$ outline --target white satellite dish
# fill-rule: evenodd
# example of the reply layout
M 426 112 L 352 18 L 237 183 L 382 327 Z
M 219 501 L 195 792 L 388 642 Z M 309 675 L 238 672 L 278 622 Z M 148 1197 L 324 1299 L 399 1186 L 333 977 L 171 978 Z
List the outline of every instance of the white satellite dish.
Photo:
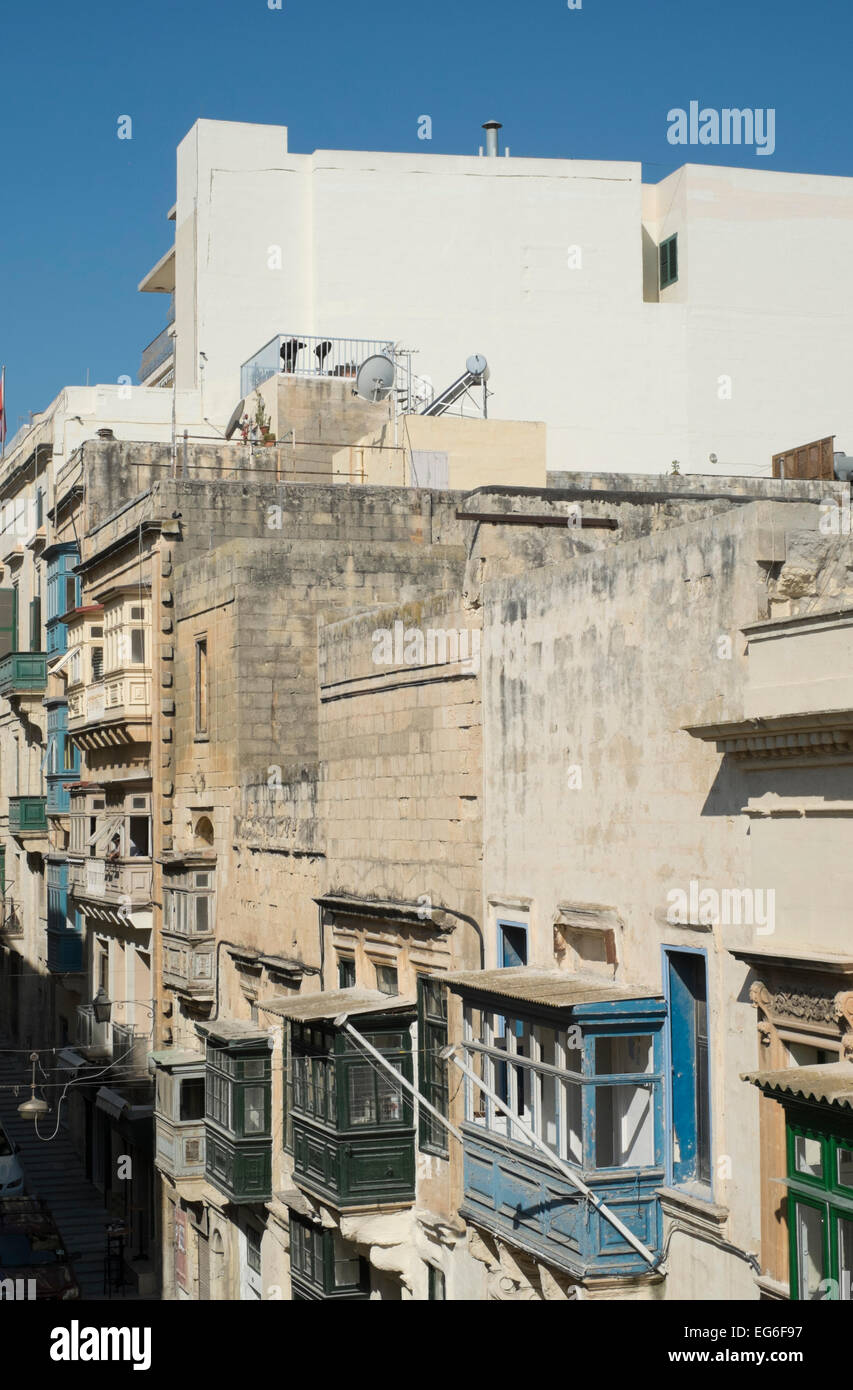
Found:
M 368 401 L 376 403 L 386 400 L 393 392 L 395 377 L 395 366 L 389 358 L 383 355 L 374 355 L 365 360 L 359 369 L 356 381 L 355 394 Z

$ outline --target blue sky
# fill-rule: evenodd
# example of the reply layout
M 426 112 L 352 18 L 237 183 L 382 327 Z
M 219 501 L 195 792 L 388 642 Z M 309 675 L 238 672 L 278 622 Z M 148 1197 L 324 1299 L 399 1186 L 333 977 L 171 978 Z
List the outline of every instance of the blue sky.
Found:
M 477 153 L 483 119 L 502 119 L 513 155 L 641 160 L 651 181 L 689 160 L 853 176 L 853 120 L 850 115 L 850 55 L 853 50 L 853 4 L 841 0 L 582 0 L 582 9 L 569 10 L 566 0 L 494 0 L 490 3 L 400 0 L 386 6 L 330 0 L 282 0 L 282 10 L 270 10 L 267 0 L 154 0 L 133 4 L 88 0 L 84 6 L 42 0 L 4 7 L 0 56 L 0 127 L 2 138 L 0 361 L 6 362 L 9 435 L 28 411 L 43 409 L 63 385 L 136 377 L 141 348 L 164 326 L 164 298 L 135 292 L 140 278 L 169 245 L 172 226 L 164 220 L 175 194 L 175 146 L 198 117 L 286 124 L 292 151 L 335 148 Z M 746 148 L 675 148 L 667 143 L 667 112 L 695 100 L 708 107 L 775 108 L 776 148 L 772 158 L 758 158 Z M 424 113 L 433 119 L 432 144 L 417 140 L 417 120 Z M 117 120 L 124 114 L 133 119 L 133 140 L 117 140 Z

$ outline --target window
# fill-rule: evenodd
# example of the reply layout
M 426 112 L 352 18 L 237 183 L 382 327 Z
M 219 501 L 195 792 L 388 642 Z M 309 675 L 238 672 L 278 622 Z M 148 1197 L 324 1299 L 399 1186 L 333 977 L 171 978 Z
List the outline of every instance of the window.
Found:
M 659 248 L 660 262 L 660 290 L 664 289 L 678 280 L 678 268 L 677 235 L 673 235 L 660 244 Z
M 141 665 L 145 663 L 145 631 L 141 628 L 133 628 L 131 631 L 131 653 L 130 658 L 131 664 L 139 664 Z
M 204 1097 L 205 1085 L 203 1077 L 184 1079 L 180 1081 L 180 1096 L 179 1119 L 183 1122 L 201 1121 L 204 1117 Z
M 347 1041 L 342 1051 L 335 1052 L 336 1043 L 341 1048 L 341 1039 L 331 1029 L 293 1023 L 291 1027 L 293 1111 L 332 1127 L 357 1128 L 412 1125 L 411 1105 L 402 1088 L 395 1083 L 390 1073 L 373 1060 L 368 1060 L 360 1047 Z M 411 1079 L 411 1060 L 408 1031 L 370 1033 L 369 1041 L 395 1069 Z
M 361 1259 L 355 1252 L 337 1233 L 333 1231 L 332 1238 L 334 1265 L 334 1284 L 336 1288 L 350 1288 L 359 1285 L 361 1274 Z
M 709 1060 L 706 961 L 703 952 L 669 951 L 667 955 L 669 1010 L 669 1038 L 671 1069 L 672 1143 L 671 1155 L 672 1181 L 676 1184 L 697 1183 L 711 1185 Z
M 205 637 L 196 641 L 195 648 L 195 729 L 196 735 L 205 735 L 208 730 L 208 680 L 207 641 Z
M 41 648 L 41 597 L 34 597 L 29 606 L 30 621 L 29 648 L 31 652 L 39 652 Z
M 496 1093 L 503 1103 L 560 1157 L 580 1166 L 582 1162 L 582 1054 L 568 1031 L 464 1005 L 464 1041 L 473 1069 L 488 1089 Z M 487 1094 L 470 1082 L 466 1084 L 466 1120 L 515 1143 L 527 1144 L 520 1131 Z
M 150 854 L 150 822 L 148 816 L 130 816 L 129 821 L 130 856 L 148 858 Z
M 446 1298 L 445 1285 L 445 1277 L 443 1272 L 431 1263 L 428 1267 L 428 1297 L 430 1301 L 444 1301 Z
M 171 877 L 172 881 L 164 889 L 164 923 L 167 930 L 186 937 L 208 935 L 213 932 L 214 904 L 213 873 L 188 871 Z M 146 826 L 150 822 L 146 816 Z
M 213 1071 L 208 1071 L 206 1079 L 206 1115 L 218 1123 L 225 1129 L 231 1129 L 231 1083 L 228 1079 Z
M 447 998 L 445 989 L 439 981 L 421 976 L 418 980 L 419 1086 L 422 1095 L 441 1115 L 448 1116 L 448 1063 L 440 1058 L 439 1052 L 448 1043 Z M 419 1142 L 422 1149 L 446 1157 L 448 1153 L 447 1131 L 438 1119 L 422 1106 L 419 1112 Z
M 499 944 L 499 968 L 506 968 L 526 965 L 528 961 L 527 931 L 524 927 L 513 924 L 498 922 Z
M 104 667 L 103 658 L 103 647 L 99 645 L 91 647 L 91 678 L 92 682 L 98 682 L 102 680 Z
M 290 1212 L 290 1254 L 291 1272 L 294 1283 L 294 1297 L 316 1297 L 318 1292 L 325 1298 L 333 1299 L 342 1295 L 350 1299 L 358 1293 L 367 1298 L 369 1289 L 369 1273 L 367 1263 L 348 1242 L 344 1241 L 337 1231 L 327 1230 Z M 309 1284 L 315 1292 L 300 1295 L 299 1284 Z
M 72 611 L 78 606 L 78 580 L 76 576 L 65 576 L 65 613 Z
M 375 965 L 377 989 L 382 993 L 391 996 L 398 995 L 398 972 L 396 966 L 379 965 Z
M 791 1299 L 853 1301 L 853 1128 L 849 1123 L 828 1115 L 823 1127 L 820 1110 L 800 1111 L 795 1106 L 787 1110 L 787 1171 L 791 1285 Z
M 343 989 L 350 988 L 354 986 L 356 982 L 356 971 L 354 958 L 342 956 L 338 956 L 338 988 Z
M 256 1273 L 261 1274 L 261 1251 L 262 1233 L 254 1226 L 248 1225 L 245 1232 L 246 1240 L 246 1258 L 248 1267 Z

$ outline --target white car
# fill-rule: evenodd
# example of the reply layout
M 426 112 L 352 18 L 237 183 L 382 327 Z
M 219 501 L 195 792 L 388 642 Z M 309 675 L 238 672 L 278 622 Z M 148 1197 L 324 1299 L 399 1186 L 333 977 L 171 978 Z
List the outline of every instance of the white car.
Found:
M 19 1145 L 13 1143 L 9 1138 L 1 1123 L 0 1126 L 0 1199 L 24 1195 L 24 1172 L 18 1157 Z

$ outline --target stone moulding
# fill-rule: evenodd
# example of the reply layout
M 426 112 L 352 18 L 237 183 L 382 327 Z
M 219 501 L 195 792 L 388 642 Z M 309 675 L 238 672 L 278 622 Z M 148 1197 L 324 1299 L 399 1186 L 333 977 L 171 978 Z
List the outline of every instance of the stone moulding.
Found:
M 704 742 L 714 742 L 719 753 L 733 758 L 748 768 L 765 766 L 768 762 L 783 761 L 811 762 L 815 761 L 853 762 L 853 709 L 839 709 L 751 718 L 739 721 L 725 721 L 704 725 L 683 726 L 685 732 Z

